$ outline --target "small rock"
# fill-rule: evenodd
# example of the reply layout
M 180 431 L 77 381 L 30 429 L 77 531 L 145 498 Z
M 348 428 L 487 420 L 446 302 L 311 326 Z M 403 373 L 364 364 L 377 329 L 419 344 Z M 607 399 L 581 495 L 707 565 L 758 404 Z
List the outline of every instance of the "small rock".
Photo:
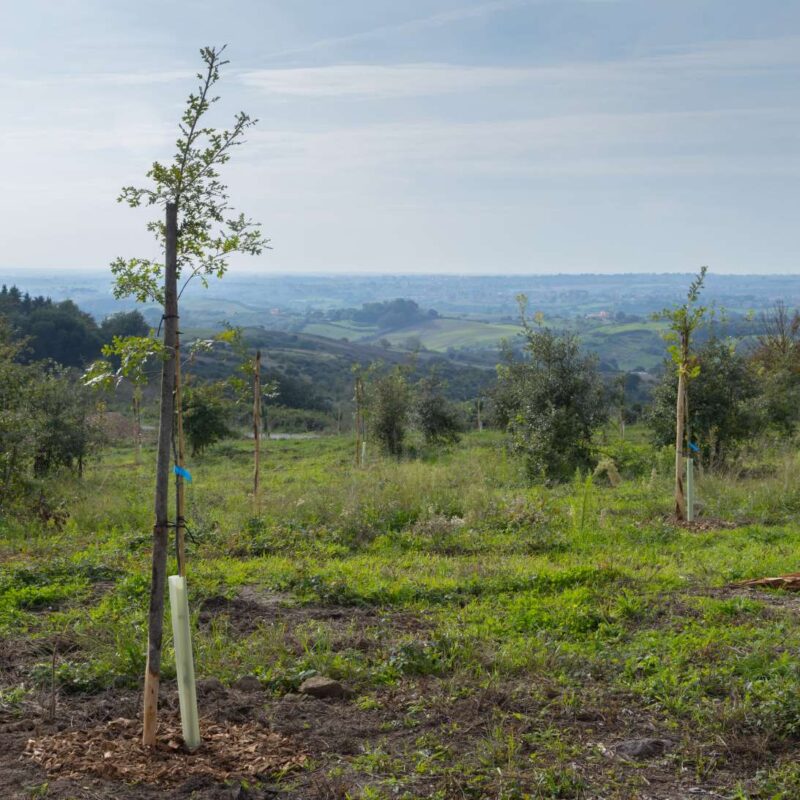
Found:
M 198 693 L 206 695 L 217 694 L 223 694 L 226 690 L 224 686 L 220 680 L 212 677 L 198 680 L 196 683 L 196 688 Z
M 614 748 L 614 752 L 619 755 L 629 758 L 638 759 L 645 759 L 657 757 L 663 755 L 672 744 L 669 740 L 652 738 L 640 738 L 623 741 Z
M 343 686 L 342 684 L 335 680 L 321 676 L 314 676 L 303 681 L 299 688 L 299 693 L 319 698 L 346 698 L 352 696 L 352 691 Z
M 262 687 L 260 680 L 256 676 L 250 675 L 239 677 L 231 686 L 238 691 L 249 693 L 261 691 Z

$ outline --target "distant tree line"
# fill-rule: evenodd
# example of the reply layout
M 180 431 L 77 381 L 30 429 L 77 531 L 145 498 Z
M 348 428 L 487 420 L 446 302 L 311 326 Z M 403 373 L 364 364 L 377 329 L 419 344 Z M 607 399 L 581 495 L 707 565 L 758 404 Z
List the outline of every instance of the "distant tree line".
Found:
M 103 345 L 111 342 L 114 336 L 142 336 L 147 334 L 148 326 L 140 312 L 136 311 L 118 313 L 105 318 L 99 325 L 91 315 L 83 311 L 71 300 L 57 302 L 48 297 L 39 296 L 34 297 L 15 286 L 8 287 L 4 284 L 0 289 L 0 316 L 6 320 L 11 336 L 18 341 L 25 341 L 16 356 L 18 360 L 32 362 L 50 359 L 66 367 L 80 367 L 98 356 Z
M 438 312 L 434 310 L 425 311 L 413 300 L 401 298 L 389 301 L 364 303 L 360 309 L 350 308 L 331 310 L 326 317 L 332 321 L 351 320 L 356 323 L 374 326 L 381 330 L 394 330 L 409 326 L 430 319 L 438 318 Z

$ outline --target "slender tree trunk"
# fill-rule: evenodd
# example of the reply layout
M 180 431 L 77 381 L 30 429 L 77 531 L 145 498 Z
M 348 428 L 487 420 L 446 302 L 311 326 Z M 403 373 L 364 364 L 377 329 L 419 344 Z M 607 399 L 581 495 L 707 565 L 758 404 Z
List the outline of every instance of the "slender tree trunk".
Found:
M 692 441 L 692 434 L 689 410 L 688 387 L 688 381 L 684 386 L 684 407 L 685 431 L 684 433 L 687 450 L 687 456 L 691 456 L 691 452 L 688 448 L 688 444 Z
M 175 460 L 177 465 L 182 468 L 185 466 L 185 449 L 183 423 L 181 357 L 180 352 L 180 330 L 175 331 L 175 406 L 176 446 Z M 176 473 L 175 485 L 176 489 L 176 550 L 178 569 L 178 574 L 185 577 L 185 482 L 183 476 Z
M 158 700 L 162 646 L 164 602 L 168 540 L 168 509 L 170 456 L 174 418 L 175 354 L 178 303 L 177 298 L 177 204 L 168 202 L 166 211 L 164 298 L 164 341 L 165 349 L 162 374 L 155 496 L 155 521 L 153 534 L 152 570 L 148 622 L 148 646 L 144 690 L 143 715 L 143 746 L 154 746 L 156 742 Z
M 253 488 L 254 508 L 257 513 L 259 509 L 259 481 L 260 459 L 261 413 L 261 351 L 257 350 L 254 366 L 253 428 L 254 438 L 254 463 Z
M 675 466 L 675 515 L 678 520 L 686 520 L 686 502 L 683 472 L 684 464 L 684 444 L 686 412 L 685 408 L 686 400 L 686 380 L 685 371 L 683 365 L 679 371 L 678 382 L 676 415 Z
M 141 389 L 138 385 L 133 388 L 133 400 L 132 400 L 134 420 L 134 435 L 135 457 L 135 463 L 139 464 L 141 460 L 141 445 L 142 441 L 141 428 Z
M 360 378 L 356 378 L 355 387 L 355 444 L 355 466 L 361 466 L 362 462 L 362 444 L 361 440 L 362 432 L 362 384 Z

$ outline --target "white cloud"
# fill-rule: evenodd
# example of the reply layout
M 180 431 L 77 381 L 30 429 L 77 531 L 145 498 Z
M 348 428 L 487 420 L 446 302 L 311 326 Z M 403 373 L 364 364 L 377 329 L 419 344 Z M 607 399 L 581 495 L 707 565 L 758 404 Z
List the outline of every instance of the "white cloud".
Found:
M 382 97 L 433 95 L 477 90 L 519 83 L 529 78 L 531 71 L 524 69 L 461 66 L 445 64 L 416 64 L 376 65 L 335 65 L 324 67 L 255 70 L 239 73 L 239 80 L 247 86 L 260 89 L 267 93 L 302 97 L 321 96 L 335 97 L 344 95 Z
M 632 175 L 663 174 L 777 174 L 797 168 L 797 158 L 771 152 L 770 143 L 800 126 L 800 111 L 777 108 L 754 110 L 743 109 L 679 112 L 556 115 L 533 119 L 475 123 L 436 122 L 382 124 L 320 131 L 254 131 L 247 157 L 248 163 L 260 163 L 272 170 L 321 175 L 362 172 L 396 174 L 410 171 L 431 175 L 444 172 L 466 174 Z
M 0 88 L 17 89 L 21 90 L 37 87 L 83 86 L 94 88 L 126 86 L 146 86 L 181 81 L 191 80 L 196 75 L 196 70 L 172 70 L 159 72 L 128 72 L 44 74 L 36 77 L 0 76 Z
M 490 67 L 437 63 L 373 64 L 334 64 L 326 66 L 245 70 L 238 73 L 238 80 L 248 87 L 259 89 L 270 95 L 300 97 L 366 97 L 379 98 L 428 96 L 528 84 L 550 85 L 569 84 L 592 92 L 599 82 L 610 87 L 623 81 L 642 83 L 655 80 L 666 80 L 685 75 L 701 76 L 708 74 L 734 77 L 742 73 L 752 73 L 767 70 L 800 68 L 800 37 L 785 37 L 774 39 L 739 40 L 709 43 L 694 49 L 610 61 L 570 62 L 553 66 L 519 67 Z
M 689 50 L 676 48 L 640 61 L 657 69 L 693 68 L 703 70 L 747 71 L 800 66 L 800 36 L 786 36 L 773 38 L 739 39 L 705 43 L 702 47 Z

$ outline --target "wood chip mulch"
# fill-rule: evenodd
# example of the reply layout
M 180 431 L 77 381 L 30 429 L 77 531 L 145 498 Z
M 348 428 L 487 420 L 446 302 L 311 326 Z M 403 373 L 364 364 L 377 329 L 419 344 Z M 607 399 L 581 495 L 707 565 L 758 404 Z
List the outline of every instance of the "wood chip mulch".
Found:
M 141 722 L 120 718 L 106 724 L 82 730 L 73 730 L 29 740 L 25 754 L 49 773 L 64 778 L 76 779 L 89 775 L 111 780 L 157 784 L 179 784 L 191 777 L 201 776 L 222 782 L 233 779 L 273 777 L 302 766 L 308 757 L 296 743 L 253 722 L 237 725 L 201 721 L 202 746 L 189 752 L 183 744 L 178 720 L 162 720 L 156 748 L 143 748 L 141 741 Z

